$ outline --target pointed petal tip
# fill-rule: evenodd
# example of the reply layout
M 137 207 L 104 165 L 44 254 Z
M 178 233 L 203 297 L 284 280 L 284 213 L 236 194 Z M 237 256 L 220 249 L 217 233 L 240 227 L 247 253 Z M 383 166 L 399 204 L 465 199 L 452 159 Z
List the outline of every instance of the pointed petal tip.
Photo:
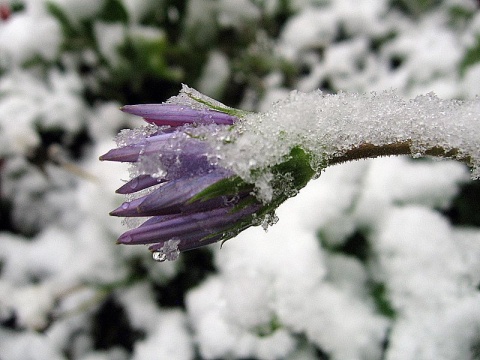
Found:
M 136 216 L 137 214 L 128 208 L 123 205 L 121 205 L 121 206 L 113 210 L 109 213 L 110 216 L 123 217 L 127 217 Z M 129 203 L 125 203 L 123 204 L 127 204 Z
M 121 194 L 130 194 L 158 184 L 166 182 L 166 178 L 157 178 L 150 175 L 141 175 L 134 178 L 127 182 L 115 191 L 116 193 Z
M 111 216 L 122 216 L 120 215 L 119 214 L 119 209 L 121 208 L 117 208 L 117 209 L 110 211 L 109 214 Z
M 119 106 L 119 110 L 123 112 L 130 113 L 131 109 L 133 105 L 124 105 L 120 107 Z
M 106 153 L 100 156 L 99 155 L 99 160 L 102 161 L 117 161 L 113 155 L 114 155 L 114 151 L 115 149 L 111 150 L 110 150 Z
M 123 216 L 132 216 L 128 213 L 131 213 L 130 205 L 128 202 L 124 202 L 124 203 L 115 209 L 109 212 L 109 215 L 112 216 L 122 217 Z
M 128 105 L 121 105 L 123 106 L 119 107 L 119 110 L 125 113 L 131 114 L 134 115 L 138 115 L 135 110 L 136 109 L 138 108 L 138 105 L 130 105 L 126 104 Z
M 162 103 L 164 104 L 142 104 L 124 105 L 120 107 L 121 111 L 135 115 L 142 116 L 148 114 L 156 113 L 159 111 L 166 109 L 174 108 L 178 108 L 178 106 L 172 106 L 172 104 L 168 104 Z
M 99 155 L 99 159 L 100 161 L 104 161 L 108 160 L 107 154 L 109 154 L 107 153 L 105 154 L 104 154 L 100 156 Z
M 137 104 L 133 105 L 124 105 L 119 108 L 122 112 L 137 116 L 141 116 L 143 117 L 148 112 L 147 110 L 151 108 L 150 104 Z
M 118 244 L 130 244 L 132 242 L 132 238 L 129 233 L 130 232 L 126 232 L 119 236 L 116 242 Z

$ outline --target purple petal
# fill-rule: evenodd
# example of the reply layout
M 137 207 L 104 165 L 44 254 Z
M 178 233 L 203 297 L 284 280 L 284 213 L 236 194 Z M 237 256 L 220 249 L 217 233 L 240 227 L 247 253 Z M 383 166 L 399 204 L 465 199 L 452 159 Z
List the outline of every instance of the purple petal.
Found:
M 178 251 L 182 252 L 194 249 L 214 243 L 220 241 L 224 236 L 221 232 L 220 234 L 212 235 L 207 234 L 203 237 L 199 238 L 198 236 L 187 239 L 188 238 L 183 238 L 178 245 Z M 161 243 L 156 243 L 147 248 L 152 252 L 160 250 L 164 246 L 165 242 L 159 242 Z
M 160 179 L 149 175 L 141 175 L 132 179 L 116 190 L 116 193 L 123 194 L 130 194 L 147 188 L 153 186 L 157 185 L 165 181 L 164 179 Z
M 135 216 L 150 216 L 172 214 L 187 211 L 202 211 L 227 205 L 222 197 L 192 204 L 186 204 L 192 197 L 213 184 L 229 176 L 231 174 L 223 169 L 219 169 L 215 171 L 205 175 L 173 180 L 162 185 L 150 194 L 123 204 L 121 206 L 110 213 L 111 215 L 128 217 Z
M 104 155 L 100 156 L 100 160 L 105 161 L 132 162 L 136 162 L 141 154 L 149 154 L 162 151 L 168 148 L 169 141 L 174 136 L 173 133 L 162 133 L 144 138 L 141 142 L 113 149 L 109 151 Z
M 216 209 L 204 212 L 187 214 L 180 214 L 177 216 L 167 217 L 156 223 L 149 223 L 128 231 L 121 235 L 118 240 L 119 243 L 128 244 L 150 244 L 163 242 L 175 238 L 187 242 L 192 242 L 199 241 L 207 236 L 216 234 L 220 232 L 226 231 L 234 226 L 239 221 L 257 211 L 262 206 L 259 204 L 255 204 L 233 212 L 231 208 L 226 208 Z M 178 248 L 183 247 L 181 242 Z
M 210 149 L 208 144 L 202 141 L 187 137 L 174 139 L 170 133 L 157 135 L 147 138 L 141 143 L 126 146 L 110 150 L 105 154 L 100 156 L 100 160 L 105 161 L 130 162 L 135 162 L 139 160 L 140 156 L 156 155 L 164 157 L 168 157 L 168 156 L 177 158 L 180 156 L 198 158 L 203 156 L 204 157 L 208 154 Z
M 207 109 L 194 109 L 184 105 L 172 104 L 140 104 L 138 105 L 127 105 L 121 108 L 122 111 L 135 115 L 143 117 L 148 122 L 161 126 L 165 125 L 174 126 L 179 126 L 190 123 L 201 124 L 217 124 L 230 125 L 237 121 L 237 118 L 231 115 L 218 111 Z
M 125 202 L 119 207 L 116 209 L 110 212 L 109 215 L 113 216 L 132 217 L 136 217 L 141 216 L 138 212 L 138 207 L 144 199 L 144 197 L 136 199 L 135 199 L 131 201 Z

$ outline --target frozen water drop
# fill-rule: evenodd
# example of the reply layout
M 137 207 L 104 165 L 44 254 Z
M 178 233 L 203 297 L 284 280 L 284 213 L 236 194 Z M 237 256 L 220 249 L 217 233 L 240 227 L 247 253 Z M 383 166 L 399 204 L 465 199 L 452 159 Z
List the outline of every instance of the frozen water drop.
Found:
M 161 248 L 157 251 L 153 252 L 153 256 L 152 254 L 154 260 L 159 262 L 163 262 L 167 260 L 169 261 L 173 261 L 177 259 L 180 253 L 179 248 L 178 250 L 178 245 L 181 241 L 177 239 L 172 239 L 167 241 L 166 241 Z
M 272 226 L 277 223 L 279 219 L 277 215 L 273 212 L 274 213 L 268 214 L 266 215 L 263 220 L 261 224 L 262 227 L 265 232 L 268 230 L 268 227 Z
M 163 262 L 167 260 L 167 255 L 162 251 L 156 251 L 152 253 L 152 255 L 153 259 L 158 262 Z

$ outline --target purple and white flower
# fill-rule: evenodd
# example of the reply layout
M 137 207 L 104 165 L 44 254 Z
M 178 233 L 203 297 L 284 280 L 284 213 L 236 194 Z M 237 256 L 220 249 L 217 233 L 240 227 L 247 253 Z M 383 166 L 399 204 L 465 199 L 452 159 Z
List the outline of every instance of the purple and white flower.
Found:
M 210 144 L 190 135 L 189 129 L 200 126 L 232 126 L 238 121 L 239 117 L 226 112 L 228 108 L 223 111 L 212 109 L 204 105 L 196 107 L 181 104 L 166 103 L 162 104 L 128 105 L 121 108 L 125 112 L 143 117 L 146 122 L 152 124 L 142 136 L 138 136 L 138 132 L 127 136 L 119 147 L 101 156 L 101 160 L 133 163 L 133 178 L 116 191 L 127 196 L 128 200 L 110 214 L 114 216 L 129 217 L 150 217 L 140 225 L 126 232 L 119 237 L 118 242 L 122 244 L 149 244 L 157 260 L 173 260 L 179 252 L 192 249 L 221 240 L 226 240 L 252 224 L 252 220 L 263 205 L 252 194 L 253 186 L 241 182 L 233 172 L 218 165 L 211 155 Z

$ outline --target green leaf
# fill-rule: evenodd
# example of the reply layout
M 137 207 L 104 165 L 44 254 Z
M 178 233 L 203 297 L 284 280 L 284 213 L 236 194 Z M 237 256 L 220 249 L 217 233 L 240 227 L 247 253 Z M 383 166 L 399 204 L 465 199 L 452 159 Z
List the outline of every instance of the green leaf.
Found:
M 60 24 L 63 33 L 66 38 L 73 37 L 76 35 L 77 31 L 71 22 L 67 15 L 61 7 L 53 2 L 49 1 L 46 6 L 48 11 L 53 17 L 57 19 Z
M 190 199 L 187 203 L 192 203 L 196 201 L 204 201 L 212 199 L 218 197 L 222 196 L 235 195 L 241 192 L 252 191 L 254 186 L 245 182 L 238 176 L 233 176 L 235 177 L 226 178 L 219 181 L 200 192 Z
M 388 292 L 385 284 L 381 283 L 372 283 L 371 286 L 371 294 L 375 302 L 376 307 L 379 312 L 383 315 L 390 319 L 394 319 L 397 315 L 395 310 L 391 304 L 388 298 Z
M 106 0 L 104 5 L 100 13 L 100 17 L 103 21 L 110 22 L 117 22 L 128 23 L 128 13 L 123 5 L 122 1 L 118 0 Z

